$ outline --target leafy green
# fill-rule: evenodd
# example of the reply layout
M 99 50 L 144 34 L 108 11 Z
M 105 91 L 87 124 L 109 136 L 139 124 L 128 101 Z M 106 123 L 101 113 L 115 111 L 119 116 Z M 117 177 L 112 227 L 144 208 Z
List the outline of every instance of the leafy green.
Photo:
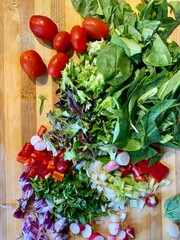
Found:
M 39 110 L 40 116 L 42 114 L 44 106 L 44 101 L 48 99 L 44 96 L 43 95 L 39 95 L 38 97 L 40 101 L 40 105 Z
M 180 48 L 176 42 L 171 42 L 167 41 L 170 34 L 180 21 L 168 16 L 168 5 L 166 0 L 154 0 L 146 1 L 138 5 L 139 12 L 137 15 L 125 1 L 110 0 L 106 1 L 101 0 L 93 1 L 72 0 L 76 10 L 84 17 L 89 16 L 101 17 L 110 27 L 110 32 L 107 40 L 96 41 L 88 43 L 88 51 L 84 55 L 79 54 L 79 61 L 70 60 L 62 74 L 62 78 L 59 83 L 60 98 L 56 105 L 57 109 L 48 113 L 48 118 L 53 127 L 49 139 L 58 151 L 64 146 L 66 149 L 65 157 L 74 161 L 87 160 L 92 160 L 105 157 L 111 159 L 111 155 L 107 152 L 107 148 L 112 152 L 115 147 L 128 151 L 131 156 L 131 161 L 135 163 L 143 159 L 150 158 L 152 164 L 158 161 L 160 157 L 157 153 L 151 146 L 155 144 L 180 148 L 180 125 L 179 121 L 180 113 L 179 81 L 180 61 Z
M 150 49 L 148 48 L 144 56 L 144 61 L 147 65 L 156 66 L 165 66 L 170 65 L 172 60 L 171 55 L 167 47 L 163 42 L 159 36 L 157 35 L 159 34 L 155 34 L 154 37 L 154 39 L 152 43 L 152 47 Z
M 164 205 L 164 211 L 163 216 L 168 217 L 171 221 L 176 222 L 180 222 L 180 194 L 178 194 L 174 196 L 165 200 Z
M 57 214 L 62 216 L 67 217 L 69 222 L 80 222 L 83 224 L 90 222 L 95 218 L 99 216 L 106 215 L 105 207 L 104 206 L 107 201 L 105 196 L 98 193 L 96 189 L 92 189 L 90 179 L 87 175 L 83 170 L 77 171 L 79 170 L 73 170 L 64 176 L 63 180 L 61 183 L 51 178 L 44 179 L 40 181 L 36 178 L 31 181 L 32 186 L 37 196 L 53 203 L 54 205 L 54 211 L 52 214 L 56 218 Z
M 99 71 L 103 75 L 105 79 L 110 85 L 119 86 L 123 84 L 123 82 L 127 80 L 131 75 L 133 70 L 131 61 L 128 59 L 124 52 L 122 48 L 118 46 L 111 43 L 108 43 L 99 53 L 97 57 L 97 67 Z M 122 60 L 124 63 L 124 65 L 121 65 Z
M 172 8 L 172 9 L 175 14 L 176 19 L 179 20 L 180 20 L 180 2 L 178 1 L 170 1 L 169 4 Z

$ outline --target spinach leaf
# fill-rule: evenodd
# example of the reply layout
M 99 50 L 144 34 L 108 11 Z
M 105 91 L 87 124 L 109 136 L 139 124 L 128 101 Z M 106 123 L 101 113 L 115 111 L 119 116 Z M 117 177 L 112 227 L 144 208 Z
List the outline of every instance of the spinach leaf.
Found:
M 82 17 L 86 18 L 91 16 L 93 17 L 97 17 L 97 12 L 99 7 L 98 5 L 98 1 L 96 0 L 71 0 L 72 4 L 74 8 Z
M 172 58 L 170 53 L 167 47 L 159 36 L 158 34 L 154 34 L 154 39 L 152 45 L 152 47 L 148 48 L 147 48 L 146 52 L 143 57 L 143 60 L 145 64 L 153 66 L 166 66 L 171 64 Z
M 160 141 L 162 139 L 160 134 L 158 128 L 156 121 L 157 117 L 165 111 L 170 107 L 171 107 L 175 100 L 173 100 L 169 99 L 169 100 L 162 101 L 157 103 L 156 105 L 149 109 L 149 111 L 144 115 L 142 120 L 143 122 L 144 128 L 146 132 L 145 137 L 145 144 L 146 146 L 152 144 L 152 143 L 156 143 Z
M 180 222 L 180 194 L 178 194 L 174 196 L 165 200 L 164 207 L 164 211 L 163 216 L 168 217 L 171 221 L 176 222 Z
M 179 20 L 180 20 L 180 2 L 178 1 L 170 1 L 169 3 L 169 7 L 170 5 L 172 9 L 175 14 L 176 19 Z
M 112 36 L 111 41 L 112 43 L 117 45 L 123 48 L 124 50 L 124 51 L 129 58 L 137 54 L 140 54 L 142 51 L 142 47 L 143 45 L 135 41 L 135 40 L 124 37 L 119 36 L 117 33 L 114 33 Z
M 111 85 L 115 86 L 119 86 L 131 76 L 133 70 L 133 66 L 132 63 L 125 54 L 123 48 L 111 43 L 109 43 L 102 49 L 101 49 L 97 57 L 97 66 L 99 71 L 103 76 L 106 81 Z M 123 61 L 123 65 L 121 64 Z

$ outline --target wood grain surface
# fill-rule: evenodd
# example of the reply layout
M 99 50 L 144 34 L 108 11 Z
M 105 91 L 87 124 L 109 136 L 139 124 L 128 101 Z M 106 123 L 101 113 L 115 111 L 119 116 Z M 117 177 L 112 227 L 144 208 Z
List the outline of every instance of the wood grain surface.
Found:
M 1 0 L 0 15 L 0 204 L 6 204 L 17 207 L 17 200 L 23 195 L 17 181 L 23 170 L 22 165 L 16 162 L 16 156 L 25 141 L 29 141 L 31 136 L 34 135 L 41 124 L 50 126 L 46 118 L 46 113 L 53 108 L 53 103 L 56 101 L 55 92 L 58 86 L 56 82 L 52 81 L 51 77 L 44 76 L 37 79 L 38 80 L 29 79 L 21 69 L 19 61 L 19 57 L 21 52 L 29 49 L 33 49 L 40 53 L 43 59 L 46 64 L 56 52 L 39 40 L 34 37 L 29 28 L 28 23 L 31 16 L 35 14 L 40 14 L 45 15 L 53 19 L 59 27 L 59 30 L 65 30 L 69 31 L 74 24 L 81 24 L 81 18 L 73 9 L 70 0 Z M 152 209 L 146 207 L 141 213 L 135 209 L 127 210 L 127 219 L 123 225 L 132 224 L 136 230 L 136 239 L 141 240 L 171 240 L 166 230 L 170 220 L 162 217 L 164 199 L 180 192 L 180 152 L 173 150 L 168 150 L 162 160 L 172 169 L 168 178 L 173 181 L 171 185 L 158 190 L 158 195 L 160 202 L 157 207 Z M 15 240 L 17 236 L 21 233 L 21 221 L 13 218 L 13 210 L 7 210 L 0 208 L 0 240 Z M 43 114 L 39 115 L 39 94 L 43 94 L 47 99 L 44 104 Z M 107 220 L 103 222 L 103 226 L 96 224 L 95 229 L 107 234 Z M 180 33 L 179 28 L 173 33 L 172 38 L 180 43 Z M 138 0 L 129 0 L 129 2 L 134 9 L 137 4 Z M 80 236 L 72 236 L 72 239 L 79 240 L 84 239 Z

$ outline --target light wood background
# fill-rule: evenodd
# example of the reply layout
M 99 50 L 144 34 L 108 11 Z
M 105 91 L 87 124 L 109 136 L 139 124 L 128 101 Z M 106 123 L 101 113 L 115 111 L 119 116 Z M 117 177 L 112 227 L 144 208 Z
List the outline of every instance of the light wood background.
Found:
M 24 143 L 30 140 L 30 137 L 35 134 L 41 124 L 50 126 L 46 118 L 46 113 L 53 108 L 53 104 L 56 100 L 55 93 L 58 84 L 49 77 L 45 76 L 41 77 L 36 80 L 29 79 L 21 69 L 19 62 L 19 57 L 21 52 L 29 49 L 33 49 L 39 52 L 46 64 L 55 53 L 55 51 L 48 47 L 33 36 L 29 29 L 28 25 L 30 17 L 35 14 L 40 14 L 45 15 L 53 19 L 58 25 L 60 30 L 65 30 L 69 31 L 74 24 L 81 24 L 81 20 L 80 16 L 76 14 L 72 7 L 70 0 L 10 0 L 1 0 L 0 17 L 0 204 L 6 204 L 17 207 L 17 200 L 21 197 L 22 193 L 17 181 L 23 170 L 22 165 L 16 162 L 16 156 Z M 147 208 L 141 213 L 131 209 L 128 213 L 127 219 L 123 225 L 132 224 L 136 230 L 136 239 L 141 240 L 169 240 L 170 238 L 167 233 L 168 219 L 162 217 L 164 199 L 180 192 L 180 152 L 170 150 L 165 155 L 164 160 L 171 170 L 169 177 L 173 182 L 169 187 L 163 188 L 158 191 L 158 196 L 160 199 L 160 204 L 154 209 Z M 13 211 L 0 208 L 0 240 L 14 240 L 21 232 L 21 221 L 12 217 Z M 42 115 L 39 115 L 39 94 L 43 94 L 47 99 L 44 104 L 44 110 Z M 172 38 L 179 42 L 180 36 L 179 27 L 173 34 Z M 107 233 L 106 226 L 96 225 L 95 229 Z M 127 0 L 134 8 L 137 4 L 139 0 Z M 72 237 L 72 239 L 81 240 L 81 236 Z

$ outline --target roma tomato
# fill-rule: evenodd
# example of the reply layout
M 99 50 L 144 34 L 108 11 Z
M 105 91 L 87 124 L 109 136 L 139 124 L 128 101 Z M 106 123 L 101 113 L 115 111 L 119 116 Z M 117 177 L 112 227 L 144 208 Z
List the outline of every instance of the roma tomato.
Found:
M 87 35 L 91 38 L 95 40 L 101 40 L 103 37 L 103 39 L 107 38 L 107 37 L 109 33 L 109 29 L 108 25 L 105 24 L 101 19 L 89 17 L 89 18 L 84 19 L 82 23 L 82 25 L 85 30 Z
M 65 67 L 69 60 L 68 56 L 64 53 L 57 53 L 50 61 L 48 65 L 48 74 L 55 78 L 61 78 L 62 74 L 61 73 L 62 69 L 63 71 Z
M 45 65 L 41 57 L 36 51 L 32 50 L 29 50 L 22 53 L 21 52 L 20 59 L 20 63 L 22 68 L 29 77 L 35 78 L 39 77 L 44 73 L 45 69 Z
M 83 53 L 86 52 L 87 48 L 87 39 L 86 34 L 84 29 L 78 25 L 75 25 L 71 30 L 70 35 L 70 39 L 72 46 L 75 51 L 79 53 Z
M 52 42 L 55 36 L 58 32 L 58 29 L 56 24 L 49 18 L 45 16 L 39 15 L 33 15 L 30 19 L 29 26 L 31 30 L 34 34 L 37 37 L 45 41 L 47 41 Z
M 62 32 L 57 33 L 53 41 L 53 45 L 54 49 L 55 49 L 60 52 L 65 52 L 69 49 L 70 45 L 70 35 L 69 33 L 65 31 L 60 31 Z

